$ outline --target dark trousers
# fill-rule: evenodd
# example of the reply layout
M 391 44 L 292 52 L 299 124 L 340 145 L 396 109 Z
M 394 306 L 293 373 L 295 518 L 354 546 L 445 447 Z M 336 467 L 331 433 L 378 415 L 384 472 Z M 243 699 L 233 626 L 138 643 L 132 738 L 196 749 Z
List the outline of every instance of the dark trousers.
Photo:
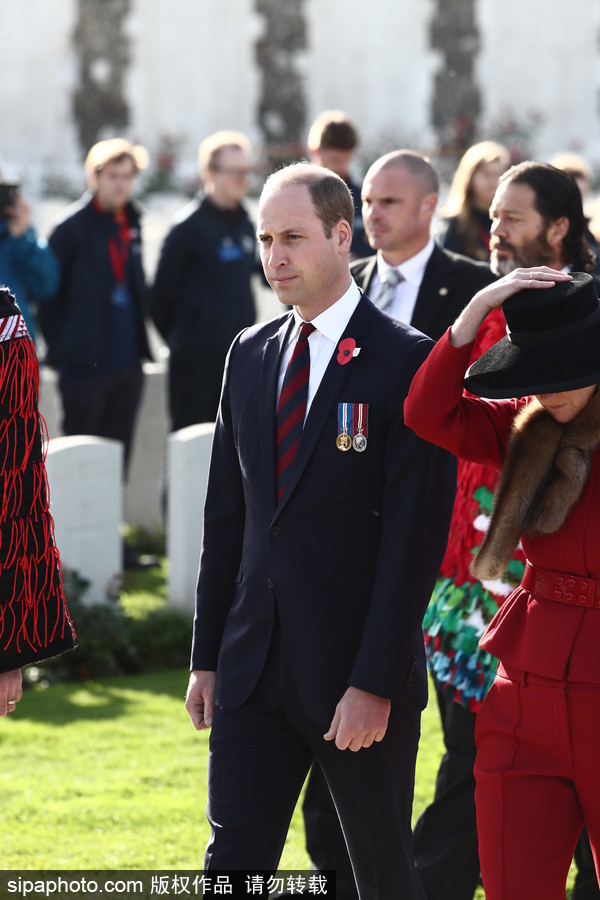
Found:
M 276 870 L 293 812 L 310 764 L 316 759 L 324 772 L 339 813 L 352 860 L 361 900 L 425 900 L 414 867 L 410 821 L 414 786 L 414 772 L 420 725 L 420 712 L 396 706 L 392 708 L 385 740 L 359 752 L 339 751 L 334 744 L 322 740 L 328 724 L 313 722 L 301 707 L 281 653 L 272 651 L 258 686 L 248 701 L 235 711 L 216 708 L 210 737 L 208 811 L 211 834 L 205 857 L 205 869 Z
M 131 452 L 135 422 L 142 394 L 143 372 L 140 363 L 127 368 L 113 371 L 70 373 L 60 372 L 59 385 L 62 407 L 62 430 L 65 435 L 91 435 L 119 441 L 124 444 L 124 473 L 126 477 Z
M 413 842 L 419 874 L 429 900 L 471 900 L 480 880 L 480 869 L 474 797 L 475 785 L 473 770 L 476 753 L 474 732 L 476 715 L 450 698 L 436 686 L 436 691 L 444 737 L 445 751 L 438 771 L 434 800 L 416 822 Z
M 306 838 L 306 848 L 313 864 L 319 871 L 336 870 L 336 900 L 357 900 L 358 894 L 351 864 L 336 809 L 324 775 L 319 765 L 315 763 L 310 770 L 302 807 Z
M 443 727 L 446 750 L 437 777 L 435 799 L 416 823 L 413 841 L 417 870 L 428 900 L 472 900 L 480 878 L 474 798 L 475 785 L 473 768 L 476 752 L 474 736 L 475 715 L 437 691 L 437 695 Z M 346 884 L 350 863 L 344 846 L 339 822 L 324 779 L 316 767 L 312 767 L 303 807 L 308 851 L 312 861 L 320 869 L 336 869 L 338 876 L 338 898 L 352 900 L 357 894 L 347 887 L 344 894 L 339 893 L 339 883 Z
M 191 425 L 215 421 L 220 398 L 225 359 L 219 356 L 189 354 L 179 351 L 172 351 L 169 360 L 169 374 L 168 389 L 169 393 L 170 431 L 176 431 Z

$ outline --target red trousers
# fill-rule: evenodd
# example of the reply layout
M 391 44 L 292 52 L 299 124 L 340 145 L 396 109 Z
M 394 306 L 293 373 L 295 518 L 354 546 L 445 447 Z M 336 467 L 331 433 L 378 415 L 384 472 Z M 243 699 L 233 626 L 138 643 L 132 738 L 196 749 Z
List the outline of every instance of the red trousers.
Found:
M 477 717 L 476 729 L 477 755 L 475 766 L 477 821 L 481 867 L 486 900 L 564 900 L 566 879 L 578 838 L 585 821 L 588 829 L 597 873 L 600 859 L 600 685 L 550 680 L 518 670 L 507 670 L 500 664 L 497 676 Z

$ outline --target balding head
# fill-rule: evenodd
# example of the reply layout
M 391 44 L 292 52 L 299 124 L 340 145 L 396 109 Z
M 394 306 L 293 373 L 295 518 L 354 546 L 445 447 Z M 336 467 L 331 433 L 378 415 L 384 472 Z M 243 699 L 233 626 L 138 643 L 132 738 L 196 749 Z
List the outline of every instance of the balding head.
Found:
M 437 204 L 439 185 L 438 175 L 427 157 L 409 150 L 399 150 L 387 154 L 376 161 L 366 173 L 362 191 L 362 209 L 365 228 L 370 245 L 380 253 L 389 265 L 396 266 L 411 258 L 424 249 L 430 238 L 430 223 Z
M 354 208 L 352 196 L 345 182 L 335 173 L 319 166 L 305 162 L 292 164 L 276 171 L 268 177 L 262 190 L 261 197 L 286 185 L 299 185 L 307 187 L 316 213 L 323 224 L 325 235 L 330 238 L 334 226 L 341 220 L 345 220 L 352 230 L 354 217 Z
M 414 151 L 402 149 L 390 152 L 376 160 L 370 168 L 365 179 L 376 172 L 387 169 L 401 167 L 408 173 L 413 183 L 421 189 L 422 194 L 439 194 L 439 177 L 429 158 Z

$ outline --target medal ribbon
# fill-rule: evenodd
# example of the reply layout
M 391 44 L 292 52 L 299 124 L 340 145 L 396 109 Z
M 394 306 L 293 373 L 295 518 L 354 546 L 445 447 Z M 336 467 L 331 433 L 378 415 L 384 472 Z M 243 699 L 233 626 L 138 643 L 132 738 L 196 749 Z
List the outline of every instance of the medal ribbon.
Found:
M 354 434 L 354 404 L 346 403 L 338 403 L 338 434 L 340 435 L 346 433 L 352 438 Z
M 357 434 L 361 433 L 368 437 L 368 403 L 361 403 L 359 404 L 354 404 L 354 432 Z

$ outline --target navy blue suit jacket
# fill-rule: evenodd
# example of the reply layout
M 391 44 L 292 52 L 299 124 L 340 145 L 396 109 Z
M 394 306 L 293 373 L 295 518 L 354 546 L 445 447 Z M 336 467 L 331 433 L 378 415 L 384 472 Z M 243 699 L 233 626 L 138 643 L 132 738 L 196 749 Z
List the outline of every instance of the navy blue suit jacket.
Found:
M 415 328 L 437 341 L 451 324 L 452 325 L 462 310 L 474 295 L 485 286 L 495 280 L 495 276 L 487 264 L 474 261 L 456 253 L 443 249 L 436 244 L 424 272 L 410 324 Z M 361 289 L 368 293 L 371 281 L 376 271 L 377 258 L 374 256 L 353 262 L 351 266 L 352 275 Z
M 421 709 L 427 701 L 427 682 L 421 623 L 445 549 L 455 487 L 455 462 L 448 454 L 420 440 L 403 423 L 403 402 L 413 376 L 433 344 L 426 336 L 385 316 L 363 295 L 343 335 L 354 338 L 361 352 L 346 365 L 339 365 L 335 351 L 309 412 L 284 495 L 276 502 L 275 418 L 277 383 L 281 356 L 290 327 L 291 313 L 241 332 L 229 351 L 212 451 L 194 625 L 192 669 L 217 670 L 215 703 L 234 710 L 246 700 L 256 685 L 266 658 L 277 608 L 285 651 L 300 700 L 310 717 L 326 726 L 348 685 Z M 368 447 L 364 452 L 341 452 L 336 445 L 339 402 L 369 404 Z

